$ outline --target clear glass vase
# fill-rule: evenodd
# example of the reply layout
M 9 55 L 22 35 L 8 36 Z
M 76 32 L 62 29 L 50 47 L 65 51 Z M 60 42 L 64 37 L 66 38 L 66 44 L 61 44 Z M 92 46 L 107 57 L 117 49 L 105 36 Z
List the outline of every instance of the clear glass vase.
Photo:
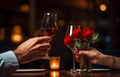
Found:
M 92 71 L 92 64 L 89 60 L 89 59 L 86 55 L 82 55 L 82 57 L 80 54 L 80 67 L 81 71 L 90 72 Z M 85 50 L 89 50 L 89 43 L 83 43 L 80 48 L 80 50 Z M 85 51 L 81 51 L 83 52 Z

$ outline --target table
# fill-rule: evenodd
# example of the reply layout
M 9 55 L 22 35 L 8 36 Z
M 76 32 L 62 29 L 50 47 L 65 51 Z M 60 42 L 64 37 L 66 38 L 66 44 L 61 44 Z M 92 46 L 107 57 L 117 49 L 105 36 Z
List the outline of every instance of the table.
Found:
M 48 70 L 44 71 L 38 71 L 24 72 L 16 72 L 10 77 L 120 77 L 120 71 L 94 71 L 89 73 L 83 72 L 78 71 L 76 74 L 74 74 L 69 70 L 59 70 L 57 71 Z

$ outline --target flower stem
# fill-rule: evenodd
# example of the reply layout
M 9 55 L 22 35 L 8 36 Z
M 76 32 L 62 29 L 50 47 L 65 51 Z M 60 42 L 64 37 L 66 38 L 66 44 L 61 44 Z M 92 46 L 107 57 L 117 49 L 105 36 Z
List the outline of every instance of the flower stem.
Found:
M 82 59 L 80 63 L 80 67 L 83 71 L 85 69 L 86 72 L 88 72 L 92 71 L 92 65 L 87 56 L 81 56 L 81 60 Z

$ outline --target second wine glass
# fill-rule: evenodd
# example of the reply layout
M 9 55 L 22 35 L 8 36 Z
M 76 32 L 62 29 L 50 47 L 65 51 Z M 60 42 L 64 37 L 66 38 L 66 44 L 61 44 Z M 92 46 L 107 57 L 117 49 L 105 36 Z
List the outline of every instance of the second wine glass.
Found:
M 44 13 L 41 25 L 40 29 L 41 31 L 41 35 L 44 36 L 48 36 L 53 37 L 56 33 L 58 29 L 57 20 L 57 14 L 49 13 Z M 48 52 L 45 57 L 48 59 L 49 59 L 48 53 L 50 52 Z
M 75 53 L 77 50 L 76 46 L 75 46 L 75 41 L 76 39 L 73 38 L 78 37 L 78 36 L 76 36 L 76 32 L 78 32 L 79 29 L 78 28 L 80 28 L 80 26 L 73 26 L 73 25 L 71 25 L 67 27 L 66 34 L 65 38 L 64 38 L 64 42 L 66 46 L 68 47 L 72 52 L 73 53 L 73 68 L 72 71 L 74 73 L 76 72 L 76 64 L 75 64 Z M 77 29 L 78 29 L 78 30 Z

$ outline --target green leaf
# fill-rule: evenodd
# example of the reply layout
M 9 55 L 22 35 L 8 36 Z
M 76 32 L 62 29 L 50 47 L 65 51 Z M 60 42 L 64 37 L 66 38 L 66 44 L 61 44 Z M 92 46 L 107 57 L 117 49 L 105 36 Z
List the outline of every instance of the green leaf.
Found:
M 79 40 L 77 39 L 75 40 L 74 41 L 74 47 L 78 47 L 79 48 L 80 47 L 82 42 L 81 42 L 80 38 Z
M 91 42 L 96 43 L 94 42 L 98 41 L 99 34 L 98 33 L 94 33 L 91 38 Z
M 99 37 L 98 33 L 96 33 L 92 35 L 91 39 L 91 43 L 94 43 L 98 41 L 99 40 L 98 37 Z

